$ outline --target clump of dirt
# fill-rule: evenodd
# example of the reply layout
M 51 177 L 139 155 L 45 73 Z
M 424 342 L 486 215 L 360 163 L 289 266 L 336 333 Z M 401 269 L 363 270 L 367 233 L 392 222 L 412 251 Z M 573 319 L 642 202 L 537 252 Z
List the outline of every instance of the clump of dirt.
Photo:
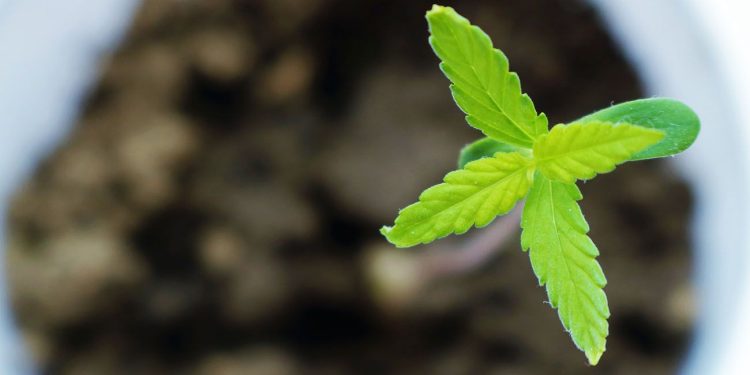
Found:
M 428 46 L 423 14 L 432 5 L 428 1 L 262 0 L 145 1 L 126 42 L 108 64 L 70 140 L 45 162 L 15 199 L 11 215 L 8 263 L 14 308 L 34 357 L 45 372 L 78 374 L 185 373 L 214 374 L 375 373 L 653 374 L 675 371 L 692 327 L 689 247 L 686 231 L 691 201 L 687 187 L 658 161 L 632 163 L 583 187 L 583 205 L 609 281 L 608 294 L 612 312 L 609 347 L 599 367 L 590 368 L 561 327 L 514 236 L 503 244 L 504 251 L 474 271 L 432 281 L 394 306 L 385 303 L 369 271 L 383 254 L 395 254 L 376 230 L 454 166 L 458 149 L 480 135 L 465 125 Z M 554 121 L 566 121 L 610 104 L 642 95 L 634 75 L 603 30 L 592 10 L 578 1 L 485 1 L 456 4 L 458 10 L 484 28 L 508 55 L 526 90 Z M 389 258 L 384 276 L 397 286 L 410 280 L 413 264 L 398 256 Z

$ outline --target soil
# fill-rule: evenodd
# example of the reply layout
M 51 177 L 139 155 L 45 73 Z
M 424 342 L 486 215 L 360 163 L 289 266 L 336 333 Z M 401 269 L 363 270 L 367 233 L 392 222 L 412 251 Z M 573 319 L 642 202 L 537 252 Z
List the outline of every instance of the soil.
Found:
M 104 65 L 101 78 L 69 140 L 47 160 L 15 198 L 11 215 L 8 260 L 13 305 L 30 351 L 45 373 L 78 374 L 349 374 L 666 374 L 677 370 L 693 326 L 690 246 L 687 231 L 692 199 L 688 188 L 662 161 L 633 162 L 582 186 L 583 205 L 609 284 L 606 289 L 612 313 L 608 349 L 598 367 L 590 367 L 564 331 L 532 274 L 527 255 L 521 252 L 517 232 L 505 240 L 497 254 L 477 268 L 431 279 L 414 289 L 415 258 L 435 247 L 394 250 L 378 235 L 378 228 L 456 165 L 457 150 L 480 135 L 465 124 L 426 41 L 425 11 L 432 5 L 427 1 L 365 0 L 146 0 L 122 48 Z M 643 96 L 637 79 L 592 10 L 581 1 L 488 1 L 447 2 L 483 28 L 506 53 L 532 99 L 555 122 L 569 121 L 598 108 Z

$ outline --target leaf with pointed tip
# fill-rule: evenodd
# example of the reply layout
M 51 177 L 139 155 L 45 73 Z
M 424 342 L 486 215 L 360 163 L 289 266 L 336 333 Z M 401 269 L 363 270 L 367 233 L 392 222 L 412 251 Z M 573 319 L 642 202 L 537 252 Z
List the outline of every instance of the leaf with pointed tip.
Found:
M 452 83 L 450 89 L 456 102 L 466 115 L 467 122 L 488 136 L 503 142 L 526 148 L 530 148 L 537 137 L 548 132 L 546 115 L 537 113 L 530 98 L 521 91 L 520 81 L 516 73 L 510 71 L 507 57 L 500 51 L 494 48 L 490 39 L 481 29 L 471 24 L 451 8 L 435 5 L 426 15 L 431 35 L 429 41 L 435 53 L 441 60 L 440 68 Z
M 652 98 L 631 101 L 615 105 L 586 116 L 575 122 L 603 121 L 615 123 L 627 123 L 663 131 L 666 135 L 661 141 L 633 155 L 629 160 L 639 160 L 671 156 L 686 150 L 696 139 L 700 130 L 700 121 L 694 111 L 686 105 L 676 100 L 667 98 Z
M 537 172 L 525 205 L 521 225 L 523 229 L 521 238 L 522 248 L 529 251 L 532 267 L 541 285 L 546 286 L 550 304 L 557 309 L 561 322 L 579 349 L 585 352 L 590 364 L 596 365 L 606 348 L 606 338 L 608 334 L 608 318 L 610 314 L 605 293 L 602 288 L 606 285 L 606 279 L 600 266 L 595 258 L 599 255 L 598 249 L 587 235 L 589 228 L 577 203 L 582 197 L 579 189 L 575 186 L 551 180 Z
M 682 103 L 662 98 L 638 100 L 617 105 L 589 115 L 569 125 L 557 125 L 549 131 L 546 115 L 537 113 L 529 97 L 522 93 L 518 76 L 509 70 L 507 57 L 494 47 L 486 34 L 450 8 L 435 5 L 427 14 L 431 46 L 441 60 L 440 68 L 451 82 L 451 91 L 457 104 L 466 114 L 467 122 L 488 136 L 462 148 L 459 160 L 460 170 L 449 173 L 442 183 L 424 191 L 417 202 L 400 211 L 393 227 L 383 227 L 380 232 L 392 243 L 401 248 L 429 242 L 453 233 L 462 234 L 473 226 L 480 227 L 488 224 L 498 215 L 508 212 L 528 192 L 528 197 L 522 220 L 522 248 L 529 252 L 531 263 L 541 285 L 545 285 L 551 303 L 578 348 L 583 350 L 592 366 L 597 364 L 606 348 L 609 310 L 603 288 L 607 282 L 597 261 L 598 250 L 587 234 L 589 228 L 577 203 L 582 197 L 574 181 L 610 171 L 625 161 L 667 156 L 681 152 L 691 145 L 699 133 L 700 123 L 694 112 Z
M 467 163 L 481 158 L 494 156 L 497 152 L 506 153 L 518 151 L 518 147 L 509 144 L 503 143 L 488 137 L 485 137 L 471 143 L 463 147 L 460 152 L 458 162 L 458 167 L 463 168 Z
M 496 216 L 506 213 L 512 209 L 517 201 L 525 196 L 530 186 L 530 160 L 519 153 L 498 153 L 495 157 L 479 159 L 466 165 L 464 169 L 451 172 L 446 175 L 443 182 L 424 191 L 419 197 L 419 201 L 401 210 L 393 227 L 384 226 L 380 231 L 390 242 L 399 247 L 408 247 L 423 243 L 428 243 L 452 233 L 463 234 L 473 226 L 482 227 L 490 223 Z
M 665 136 L 662 131 L 645 128 L 625 123 L 615 124 L 599 121 L 573 123 L 569 125 L 558 124 L 549 133 L 540 137 L 534 145 L 534 159 L 539 170 L 551 179 L 567 183 L 573 183 L 578 179 L 591 179 L 597 174 L 611 172 L 617 165 L 626 161 L 636 153 L 660 141 Z

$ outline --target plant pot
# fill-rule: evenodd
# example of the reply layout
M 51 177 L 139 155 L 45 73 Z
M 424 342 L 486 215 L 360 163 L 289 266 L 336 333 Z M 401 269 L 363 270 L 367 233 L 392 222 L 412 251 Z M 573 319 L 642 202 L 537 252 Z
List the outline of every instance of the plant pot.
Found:
M 744 50 L 726 41 L 727 30 L 719 27 L 720 23 L 742 26 L 741 20 L 732 21 L 732 13 L 739 18 L 742 12 L 726 12 L 719 17 L 705 10 L 703 3 L 677 4 L 659 2 L 623 0 L 594 2 L 634 63 L 640 70 L 647 87 L 655 95 L 676 97 L 694 107 L 703 120 L 703 131 L 694 147 L 675 160 L 674 165 L 693 185 L 697 200 L 694 230 L 696 271 L 701 311 L 695 343 L 684 365 L 684 372 L 691 374 L 742 374 L 749 359 L 742 352 L 750 332 L 750 283 L 743 271 L 749 266 L 745 247 L 749 208 L 744 198 L 750 141 L 739 125 L 749 118 L 739 105 L 747 93 L 741 70 L 727 62 L 737 62 L 727 53 Z M 15 98 L 14 102 L 0 102 L 0 165 L 3 179 L 0 191 L 4 210 L 12 191 L 18 188 L 41 158 L 65 136 L 78 104 L 94 74 L 92 69 L 102 52 L 112 48 L 124 29 L 135 2 L 130 0 L 99 1 L 95 7 L 85 0 L 70 0 L 59 4 L 62 9 L 50 9 L 48 2 L 36 1 L 19 2 L 11 8 L 14 12 L 11 18 L 0 16 L 0 47 L 12 46 L 19 52 L 12 61 L 0 61 L 0 82 L 6 82 L 5 71 L 19 76 L 30 68 L 37 76 L 72 71 L 89 73 L 70 77 L 63 85 L 50 87 L 47 80 L 31 83 L 24 92 L 12 91 L 17 85 L 0 85 L 0 98 Z M 4 329 L 0 329 L 0 368 L 22 372 L 28 368 L 24 356 L 18 353 L 18 337 L 11 323 L 6 297 L 1 299 L 0 314 Z M 43 24 L 56 20 L 62 25 L 78 25 L 77 29 L 64 27 L 37 34 L 39 41 L 30 40 L 25 26 Z M 24 110 L 23 103 L 37 103 L 44 111 Z M 13 66 L 15 70 L 5 70 L 4 66 Z M 61 52 L 71 52 L 62 59 Z M 21 113 L 13 118 L 7 113 Z

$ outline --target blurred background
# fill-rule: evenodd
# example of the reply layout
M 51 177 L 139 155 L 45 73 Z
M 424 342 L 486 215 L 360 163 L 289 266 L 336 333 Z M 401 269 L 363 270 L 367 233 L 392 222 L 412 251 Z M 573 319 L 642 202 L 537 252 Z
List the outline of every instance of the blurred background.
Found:
M 424 14 L 434 1 L 358 0 L 147 0 L 110 2 L 106 12 L 81 0 L 59 12 L 87 10 L 99 22 L 88 58 L 68 73 L 65 57 L 53 70 L 82 76 L 77 91 L 56 90 L 54 82 L 20 69 L 0 71 L 0 98 L 20 98 L 5 104 L 11 110 L 25 107 L 28 117 L 2 124 L 3 134 L 18 135 L 22 128 L 58 124 L 38 145 L 40 150 L 21 167 L 4 163 L 21 181 L 8 179 L 3 191 L 7 199 L 5 274 L 11 315 L 8 335 L 16 332 L 35 371 L 53 374 L 579 374 L 669 374 L 678 371 L 692 340 L 696 318 L 691 226 L 695 192 L 670 163 L 658 160 L 627 164 L 582 186 L 582 204 L 609 283 L 606 289 L 612 314 L 607 352 L 598 367 L 590 367 L 562 328 L 519 245 L 516 212 L 486 229 L 414 249 L 396 251 L 379 236 L 378 227 L 392 222 L 397 212 L 455 166 L 458 149 L 481 135 L 466 125 L 428 44 Z M 587 2 L 577 0 L 489 1 L 443 1 L 483 28 L 508 56 L 526 91 L 554 123 L 565 122 L 612 104 L 649 95 L 597 11 Z M 75 101 L 50 112 L 33 110 L 37 95 L 23 95 L 24 87 L 48 88 Z M 25 42 L 10 25 L 0 43 Z M 23 5 L 0 1 L 0 26 L 4 10 Z

